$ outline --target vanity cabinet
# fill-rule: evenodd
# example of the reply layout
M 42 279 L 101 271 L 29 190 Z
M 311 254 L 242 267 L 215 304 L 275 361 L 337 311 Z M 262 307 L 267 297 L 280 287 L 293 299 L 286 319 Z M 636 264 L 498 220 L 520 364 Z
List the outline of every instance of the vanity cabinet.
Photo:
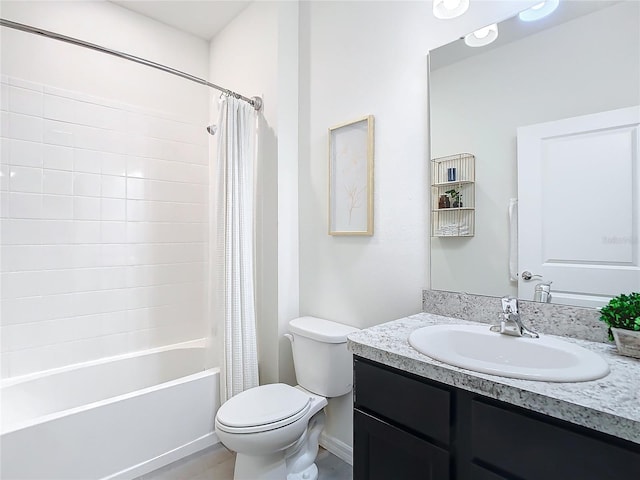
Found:
M 475 480 L 552 480 L 559 479 L 602 480 L 640 479 L 640 445 L 463 390 L 420 377 L 355 356 L 354 363 L 354 480 L 394 479 Z

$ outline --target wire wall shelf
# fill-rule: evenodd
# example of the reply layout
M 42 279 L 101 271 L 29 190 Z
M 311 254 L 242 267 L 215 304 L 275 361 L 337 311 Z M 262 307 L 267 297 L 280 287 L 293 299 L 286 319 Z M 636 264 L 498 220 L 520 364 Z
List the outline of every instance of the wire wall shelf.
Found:
M 443 157 L 436 158 L 431 160 L 431 237 L 470 237 L 475 235 L 475 156 L 467 152 Z

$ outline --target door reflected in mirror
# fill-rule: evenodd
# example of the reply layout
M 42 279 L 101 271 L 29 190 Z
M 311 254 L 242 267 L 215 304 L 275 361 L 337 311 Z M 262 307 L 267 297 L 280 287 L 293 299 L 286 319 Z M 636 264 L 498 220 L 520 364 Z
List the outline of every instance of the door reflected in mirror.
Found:
M 566 163 L 546 164 L 548 143 L 542 146 L 541 168 L 547 173 L 536 178 L 518 178 L 518 128 L 583 117 L 640 105 L 640 1 L 581 1 L 562 1 L 553 14 L 536 22 L 523 22 L 516 16 L 499 24 L 500 37 L 487 47 L 471 48 L 459 40 L 430 52 L 429 63 L 431 159 L 467 151 L 476 157 L 476 188 L 475 237 L 431 237 L 431 288 L 495 296 L 514 295 L 531 301 L 535 285 L 541 282 L 551 282 L 552 302 L 588 306 L 604 305 L 611 296 L 640 290 L 638 235 L 640 215 L 638 152 L 640 137 L 637 118 L 629 124 L 620 142 L 622 153 L 610 144 L 604 151 L 585 156 L 568 150 Z M 517 251 L 524 238 L 516 239 L 515 217 L 519 216 L 520 232 L 531 238 L 529 213 L 513 211 L 510 224 L 509 206 L 519 198 L 518 181 L 545 193 L 539 201 L 542 211 L 550 212 L 534 227 L 542 253 L 540 265 L 517 264 Z M 604 271 L 598 276 L 600 256 L 613 258 L 616 269 L 626 271 L 624 282 L 614 281 Z M 560 258 L 556 246 L 562 244 L 564 249 L 572 243 L 554 240 L 565 232 L 571 233 L 577 251 Z M 553 178 L 554 195 L 543 189 L 540 178 Z M 525 269 L 540 275 L 526 282 L 520 275 Z M 624 208 L 616 208 L 615 199 L 626 199 Z M 572 267 L 561 272 L 557 267 L 568 263 Z M 589 268 L 590 283 L 582 282 Z M 571 201 L 579 195 L 585 202 Z

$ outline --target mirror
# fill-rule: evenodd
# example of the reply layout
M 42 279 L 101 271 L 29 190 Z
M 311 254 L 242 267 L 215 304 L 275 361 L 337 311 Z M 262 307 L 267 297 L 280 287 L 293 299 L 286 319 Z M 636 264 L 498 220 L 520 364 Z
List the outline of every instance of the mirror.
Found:
M 534 22 L 523 22 L 516 16 L 498 24 L 498 40 L 484 47 L 470 48 L 461 39 L 429 52 L 429 64 L 431 159 L 467 152 L 475 155 L 475 235 L 466 237 L 431 237 L 431 289 L 497 296 L 518 295 L 518 283 L 510 278 L 510 234 L 509 207 L 511 199 L 517 198 L 517 131 L 519 127 L 640 105 L 640 3 L 633 1 L 574 1 L 564 0 L 552 15 Z M 638 229 L 638 196 L 633 181 L 620 188 L 633 189 L 634 207 L 634 231 Z M 638 238 L 633 236 L 626 239 L 638 266 Z M 638 291 L 637 275 L 627 289 Z M 605 199 L 616 192 L 592 192 Z M 558 296 L 553 303 L 574 303 Z M 567 219 L 573 218 L 571 212 L 567 212 Z

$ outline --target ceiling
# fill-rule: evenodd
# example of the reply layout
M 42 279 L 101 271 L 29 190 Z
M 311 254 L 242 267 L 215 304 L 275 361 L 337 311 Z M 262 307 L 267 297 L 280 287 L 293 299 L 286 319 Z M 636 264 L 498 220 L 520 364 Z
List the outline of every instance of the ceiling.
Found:
M 109 0 L 113 3 L 135 12 L 209 41 L 234 18 L 252 2 L 250 1 L 232 0 L 116 0 Z

